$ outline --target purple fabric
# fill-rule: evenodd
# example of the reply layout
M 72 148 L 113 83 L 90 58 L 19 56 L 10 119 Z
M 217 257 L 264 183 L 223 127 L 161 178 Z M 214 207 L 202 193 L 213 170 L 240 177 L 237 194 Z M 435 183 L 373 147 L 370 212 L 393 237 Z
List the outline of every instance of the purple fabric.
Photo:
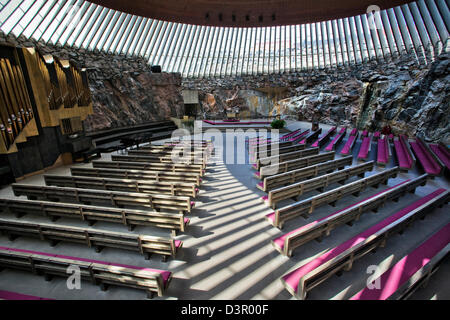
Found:
M 445 189 L 440 189 L 432 193 L 415 202 L 411 205 L 401 210 L 358 235 L 352 238 L 338 246 L 328 251 L 319 257 L 300 267 L 286 275 L 282 278 L 291 289 L 295 292 L 297 292 L 300 279 L 316 268 L 355 246 L 382 229 L 400 219 L 412 211 L 446 191 Z
M 442 162 L 446 167 L 450 169 L 450 152 L 443 146 L 436 144 L 430 144 L 430 147 L 435 154 Z
M 341 150 L 341 154 L 346 155 L 350 153 L 351 151 L 351 147 L 352 147 L 355 140 L 357 136 L 355 135 L 351 135 L 348 140 L 343 149 Z
M 328 151 L 332 151 L 334 148 L 337 142 L 345 133 L 346 128 L 342 128 L 340 132 L 332 141 L 326 148 L 325 150 Z
M 195 202 L 193 201 L 190 202 L 191 207 L 192 209 L 195 205 Z
M 318 147 L 320 142 L 325 139 L 326 139 L 330 136 L 335 132 L 337 128 L 336 127 L 332 127 L 327 133 L 320 138 L 314 143 L 313 143 L 312 147 Z
M 378 147 L 377 162 L 386 164 L 389 160 L 388 146 L 388 142 L 386 138 L 382 139 L 379 139 L 378 143 Z
M 306 144 L 306 139 L 305 139 L 300 142 L 298 143 L 303 145 Z
M 161 274 L 165 283 L 171 275 L 171 272 L 163 270 L 154 269 L 138 267 L 137 266 L 125 265 L 96 260 L 76 257 L 62 255 L 52 254 L 42 252 L 27 250 L 10 248 L 0 247 L 0 250 L 7 250 L 15 252 L 27 253 L 45 256 L 53 257 L 57 258 L 75 260 L 82 261 L 91 263 L 95 263 L 105 265 L 123 267 L 129 268 L 137 270 L 142 270 L 159 273 Z
M 259 187 L 263 188 L 264 186 L 264 182 L 261 182 L 257 184 Z
M 264 201 L 267 201 L 269 197 L 268 196 L 268 195 L 264 196 L 260 198 Z
M 380 138 L 381 134 L 381 132 L 378 132 L 378 131 L 374 133 L 374 138 Z
M 52 299 L 43 298 L 29 295 L 20 294 L 18 293 L 1 290 L 0 291 L 0 299 L 7 300 L 22 300 L 20 301 L 29 300 L 54 300 Z
M 180 248 L 182 246 L 183 242 L 179 240 L 175 240 L 174 243 L 176 248 Z
M 411 147 L 415 152 L 419 161 L 420 161 L 425 171 L 429 174 L 435 175 L 439 175 L 441 171 L 441 167 L 440 166 L 433 158 L 429 153 L 427 149 L 423 146 L 419 140 L 417 140 L 413 142 L 410 142 Z
M 409 154 L 405 145 L 404 144 L 403 138 L 401 135 L 398 140 L 394 141 L 394 145 L 400 168 L 405 168 L 410 169 L 412 166 L 412 160 Z
M 433 235 L 421 245 L 407 255 L 379 277 L 380 289 L 375 288 L 369 289 L 367 287 L 356 294 L 349 300 L 386 300 L 402 286 L 407 283 L 411 277 L 430 262 L 434 256 L 435 256 L 450 243 L 450 223 Z
M 353 136 L 357 135 L 358 131 L 358 130 L 359 129 L 355 128 L 351 131 L 351 134 L 349 135 Z
M 372 196 L 362 200 L 342 209 L 320 219 L 308 224 L 281 236 L 273 240 L 274 243 L 282 250 L 284 249 L 285 241 L 286 238 L 291 235 L 301 233 L 301 231 L 311 227 L 316 224 L 335 215 L 337 215 L 342 212 L 348 209 L 356 206 L 366 201 L 376 197 L 382 194 L 389 192 L 389 191 L 410 181 L 409 179 L 408 179 L 394 186 L 380 192 Z
M 185 224 L 189 224 L 190 220 L 189 218 L 184 218 L 184 222 Z
M 260 177 L 260 172 L 256 172 L 255 175 L 255 176 Z
M 358 159 L 366 159 L 368 156 L 369 149 L 370 147 L 371 141 L 370 137 L 365 137 L 367 138 L 364 138 L 359 151 L 358 155 Z
M 369 133 L 368 132 L 367 130 L 364 130 L 362 134 L 363 139 L 364 138 L 367 137 Z
M 257 164 L 253 164 L 252 166 L 254 169 L 258 169 L 258 168 Z

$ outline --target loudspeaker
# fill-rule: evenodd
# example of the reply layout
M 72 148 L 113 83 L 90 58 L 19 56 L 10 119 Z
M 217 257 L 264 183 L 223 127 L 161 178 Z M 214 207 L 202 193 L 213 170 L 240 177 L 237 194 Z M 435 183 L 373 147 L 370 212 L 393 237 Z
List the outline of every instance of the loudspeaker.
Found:
M 161 66 L 154 65 L 156 66 L 151 66 L 151 72 L 154 73 L 160 73 L 162 72 L 161 67 Z

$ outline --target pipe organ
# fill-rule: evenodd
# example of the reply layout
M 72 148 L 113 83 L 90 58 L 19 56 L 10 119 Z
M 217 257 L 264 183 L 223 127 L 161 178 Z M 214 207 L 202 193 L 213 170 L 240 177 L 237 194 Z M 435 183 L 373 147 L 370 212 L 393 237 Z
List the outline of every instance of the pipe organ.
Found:
M 78 67 L 74 62 L 49 55 L 42 55 L 36 48 L 18 48 L 0 44 L 0 154 L 11 159 L 20 158 L 23 150 L 31 148 L 41 148 L 45 145 L 46 150 L 54 148 L 50 154 L 54 155 L 50 161 L 48 155 L 42 156 L 45 160 L 41 169 L 52 165 L 51 160 L 56 160 L 63 154 L 74 151 L 71 145 L 74 133 L 84 138 L 83 122 L 93 112 L 91 96 L 86 69 Z M 73 145 L 91 147 L 90 141 L 78 142 Z M 22 168 L 17 172 L 30 173 L 28 169 Z M 52 145 L 47 145 L 52 139 L 56 139 Z

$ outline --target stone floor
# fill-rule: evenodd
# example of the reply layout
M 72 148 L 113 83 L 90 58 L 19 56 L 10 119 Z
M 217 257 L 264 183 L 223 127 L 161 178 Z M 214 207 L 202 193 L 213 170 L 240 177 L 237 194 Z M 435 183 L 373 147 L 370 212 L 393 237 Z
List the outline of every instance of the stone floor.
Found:
M 35 239 L 19 238 L 11 243 L 5 236 L 0 236 L 0 245 L 46 252 L 168 270 L 173 272 L 173 279 L 164 297 L 154 299 L 183 299 L 187 300 L 208 299 L 294 299 L 283 287 L 280 277 L 287 272 L 348 239 L 412 202 L 440 187 L 449 188 L 449 181 L 442 177 L 430 180 L 425 187 L 419 187 L 414 195 L 407 195 L 397 203 L 391 202 L 376 214 L 367 213 L 351 227 L 347 225 L 339 227 L 320 243 L 311 242 L 297 249 L 291 259 L 280 255 L 272 246 L 270 241 L 274 238 L 383 190 L 385 186 L 378 189 L 368 189 L 358 197 L 348 197 L 338 202 L 337 207 L 325 206 L 318 209 L 309 219 L 299 218 L 288 221 L 282 231 L 271 226 L 264 218 L 271 210 L 260 201 L 260 197 L 266 194 L 257 189 L 250 164 L 231 164 L 223 160 L 232 158 L 229 151 L 222 154 L 217 141 L 225 137 L 216 139 L 216 154 L 211 160 L 193 213 L 189 216 L 191 223 L 186 232 L 176 237 L 185 243 L 176 258 L 164 263 L 159 255 L 153 255 L 150 261 L 146 261 L 140 254 L 116 249 L 104 249 L 101 254 L 81 245 L 62 243 L 53 248 L 46 243 Z M 417 221 L 401 235 L 394 235 L 389 239 L 386 247 L 364 257 L 355 263 L 352 270 L 339 277 L 334 276 L 312 290 L 307 299 L 347 299 L 364 287 L 368 276 L 366 269 L 372 265 L 378 265 L 383 272 L 440 227 L 449 221 L 447 205 L 430 213 L 424 221 Z M 82 282 L 82 290 L 67 290 L 65 279 L 57 278 L 48 283 L 41 277 L 25 272 L 6 270 L 0 273 L 0 289 L 55 299 L 146 299 L 144 291 L 111 286 L 106 292 L 87 282 Z M 433 277 L 426 288 L 418 290 L 412 298 L 418 299 L 450 299 L 450 259 L 447 259 Z M 422 174 L 417 168 L 408 173 L 401 173 L 397 178 L 388 180 L 390 187 L 408 178 Z M 137 227 L 132 233 L 159 235 L 169 235 L 168 232 L 148 227 Z M 126 227 L 107 223 L 97 223 L 94 228 L 127 232 Z M 27 179 L 21 183 L 44 185 L 42 174 Z M 56 223 L 77 226 L 87 226 L 78 220 L 62 219 Z M 46 172 L 50 174 L 69 174 L 69 167 L 62 167 Z M 289 129 L 306 128 L 311 124 L 289 122 Z M 0 190 L 0 197 L 13 197 L 10 186 Z M 236 158 L 247 152 L 232 142 Z M 27 215 L 22 220 L 50 222 L 44 218 Z M 361 141 L 359 139 L 353 153 L 357 164 L 356 156 Z M 371 160 L 376 158 L 376 143 L 371 151 Z M 367 176 L 384 169 L 376 166 Z M 310 191 L 303 198 L 319 193 Z M 340 185 L 332 185 L 325 189 L 330 190 Z M 323 124 L 324 133 L 329 128 Z M 393 159 L 388 167 L 395 165 Z M 78 164 L 83 167 L 90 164 Z M 345 141 L 338 148 L 339 152 Z M 104 155 L 105 160 L 111 155 Z

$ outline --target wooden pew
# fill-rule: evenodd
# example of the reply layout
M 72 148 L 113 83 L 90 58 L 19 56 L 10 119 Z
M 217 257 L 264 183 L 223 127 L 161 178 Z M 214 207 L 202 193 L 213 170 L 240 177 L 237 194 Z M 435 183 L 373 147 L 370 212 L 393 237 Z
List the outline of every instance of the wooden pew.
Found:
M 365 288 L 353 296 L 350 300 L 400 300 L 407 299 L 419 288 L 427 283 L 429 279 L 437 270 L 442 262 L 450 252 L 450 222 L 432 235 L 420 245 L 409 253 L 381 275 L 375 281 L 381 285 L 377 288 Z
M 194 205 L 190 197 L 153 194 L 133 193 L 114 191 L 95 190 L 74 188 L 61 187 L 41 186 L 22 184 L 13 184 L 12 187 L 15 196 L 26 196 L 31 200 L 39 199 L 49 201 L 55 201 L 81 203 L 89 205 L 94 204 L 119 207 L 136 208 L 150 208 L 154 210 L 159 210 L 164 209 L 191 213 Z
M 371 151 L 372 145 L 372 136 L 368 136 L 368 137 L 363 138 L 362 143 L 360 147 L 360 149 L 358 153 L 357 159 L 361 161 L 367 161 L 369 157 Z
M 50 281 L 53 276 L 68 277 L 67 271 L 70 266 L 79 268 L 81 272 L 80 274 L 82 279 L 100 286 L 103 291 L 107 290 L 108 285 L 121 286 L 135 288 L 147 291 L 148 298 L 152 298 L 155 293 L 159 296 L 163 296 L 172 278 L 172 273 L 168 271 L 112 263 L 75 257 L 51 254 L 35 251 L 17 249 L 4 247 L 0 247 L 0 266 L 4 268 L 16 269 L 24 271 L 29 271 L 37 275 L 45 275 L 45 279 Z
M 434 154 L 440 161 L 441 162 L 445 172 L 448 176 L 450 173 L 450 152 L 448 148 L 445 145 L 441 144 L 430 144 L 429 146 L 432 151 Z
M 180 182 L 195 183 L 198 187 L 202 181 L 199 175 L 194 174 L 190 173 L 180 172 L 175 173 L 169 172 L 160 171 L 154 172 L 151 171 L 135 170 L 107 169 L 93 168 L 75 167 L 70 168 L 72 176 L 79 176 L 96 177 L 126 179 L 144 180 L 148 180 L 160 182 Z
M 413 155 L 408 142 L 408 138 L 404 135 L 400 135 L 397 139 L 394 139 L 394 145 L 396 154 L 398 161 L 399 168 L 406 171 L 412 169 L 415 163 L 415 159 Z
M 357 133 L 353 135 L 351 134 L 343 148 L 340 153 L 340 154 L 345 156 L 351 154 L 353 150 L 355 144 L 358 138 L 358 133 L 356 132 Z
M 267 205 L 273 209 L 275 209 L 277 203 L 283 200 L 294 198 L 298 202 L 298 197 L 310 191 L 317 190 L 323 192 L 325 187 L 338 182 L 342 184 L 351 177 L 355 176 L 364 177 L 365 172 L 374 170 L 374 161 L 373 161 L 328 174 L 308 180 L 276 189 L 270 191 L 268 195 L 261 198 Z
M 42 201 L 38 201 L 15 199 L 8 199 L 0 198 L 0 212 L 7 211 L 18 216 L 28 214 L 36 214 L 48 217 L 54 220 L 61 217 L 73 218 L 88 222 L 91 225 L 98 221 L 105 221 L 125 225 L 131 230 L 137 225 L 150 226 L 172 230 L 173 235 L 178 231 L 184 232 L 186 226 L 190 221 L 183 214 L 179 213 L 158 212 L 147 210 L 137 210 L 92 206 L 77 204 L 59 203 Z
M 301 144 L 310 144 L 317 139 L 322 132 L 322 128 L 319 129 L 319 130 L 312 132 L 311 132 L 304 138 L 298 143 Z
M 359 134 L 359 132 L 357 128 L 355 128 L 351 131 L 350 136 L 358 136 Z
M 350 194 L 358 195 L 368 187 L 373 187 L 377 188 L 382 183 L 387 185 L 388 179 L 396 177 L 399 170 L 397 167 L 381 172 L 345 185 L 341 187 L 337 188 L 295 203 L 276 210 L 276 211 L 266 216 L 266 219 L 274 226 L 282 229 L 285 222 L 299 216 L 307 217 L 313 213 L 315 209 L 324 205 L 328 204 L 335 206 L 337 201 Z
M 129 150 L 128 153 L 129 156 L 139 156 L 162 157 L 167 157 L 171 158 L 173 156 L 180 159 L 184 159 L 191 160 L 191 162 L 198 161 L 208 161 L 212 153 L 213 152 L 207 151 L 190 151 L 184 152 L 186 151 L 179 149 L 174 150 L 170 150 L 166 151 L 162 150 Z
M 189 165 L 181 164 L 152 163 L 130 162 L 99 161 L 98 161 L 92 161 L 93 168 L 106 168 L 115 169 L 138 170 L 145 170 L 170 172 L 174 173 L 179 172 L 197 174 L 200 176 L 204 175 L 205 171 L 202 167 L 202 165 L 193 164 Z
M 337 129 L 337 127 L 332 127 L 329 131 L 320 138 L 314 143 L 313 142 L 312 147 L 318 147 L 320 148 L 324 146 L 331 137 L 332 136 L 334 135 Z
M 257 188 L 263 191 L 268 192 L 279 187 L 291 184 L 312 178 L 324 173 L 330 173 L 338 169 L 341 170 L 347 165 L 351 165 L 353 161 L 353 156 L 343 158 L 329 161 L 315 165 L 300 169 L 295 170 L 280 174 L 267 177 L 264 178 L 263 181 L 257 184 Z
M 172 157 L 159 157 L 147 156 L 125 155 L 111 155 L 111 160 L 119 162 L 133 162 L 156 163 L 161 163 L 174 164 Z M 177 160 L 177 163 L 182 164 L 196 164 L 201 165 L 204 170 L 206 167 L 206 161 L 200 158 L 196 159 L 195 158 L 191 159 L 191 158 L 186 159 L 180 158 L 182 159 Z
M 93 177 L 71 176 L 43 175 L 46 185 L 51 186 L 90 189 L 106 190 L 128 192 L 155 194 L 162 194 L 176 196 L 186 196 L 194 198 L 196 197 L 199 190 L 193 183 L 161 182 L 140 180 L 120 179 L 99 178 Z
M 306 149 L 306 145 L 295 144 L 287 147 L 283 147 L 278 149 L 278 155 L 302 150 Z M 270 149 L 266 151 L 259 152 L 250 157 L 250 159 L 254 164 L 260 158 L 264 158 L 272 156 L 272 150 Z
M 276 141 L 274 141 L 270 138 L 263 138 L 259 136 L 260 137 L 251 138 L 247 139 L 247 141 L 249 145 L 264 144 L 270 142 L 272 143 Z M 279 141 L 282 141 L 287 139 L 301 132 L 301 129 L 298 129 L 291 132 L 280 137 Z
M 317 155 L 311 156 L 289 161 L 276 164 L 269 166 L 262 167 L 259 172 L 255 172 L 255 177 L 261 180 L 267 176 L 278 174 L 310 166 L 316 164 L 331 160 L 333 160 L 335 156 L 335 152 L 328 152 Z
M 415 141 L 411 141 L 410 144 L 412 150 L 419 161 L 424 171 L 432 176 L 438 176 L 442 174 L 443 165 L 440 161 L 434 154 L 425 142 L 421 138 L 417 137 Z
M 20 221 L 7 219 L 0 219 L 0 232 L 7 235 L 10 241 L 15 240 L 18 236 L 22 236 L 36 238 L 49 242 L 52 247 L 60 241 L 83 244 L 90 248 L 94 248 L 96 252 L 100 252 L 104 248 L 116 248 L 131 251 L 135 251 L 145 256 L 145 260 L 149 260 L 152 254 L 161 254 L 166 262 L 168 257 L 175 257 L 177 251 L 181 248 L 183 243 L 167 237 L 158 237 L 145 235 L 115 232 L 86 228 L 75 227 L 64 225 L 57 225 L 41 223 Z
M 380 247 L 384 247 L 389 236 L 401 232 L 415 220 L 423 217 L 438 206 L 441 206 L 448 202 L 450 196 L 450 192 L 444 189 L 440 189 L 432 193 L 415 202 L 411 205 L 397 212 L 363 232 L 338 246 L 326 252 L 315 259 L 292 271 L 281 278 L 287 290 L 298 299 L 305 299 L 308 291 L 309 291 L 335 274 L 342 271 L 350 271 L 354 262 L 358 259 Z
M 382 165 L 384 166 L 388 164 L 391 156 L 391 151 L 389 141 L 386 136 L 382 139 L 378 139 L 377 156 L 377 163 L 378 165 Z
M 335 137 L 325 149 L 327 151 L 332 151 L 336 149 L 337 145 L 339 145 L 345 136 L 346 136 L 347 128 L 343 127 L 345 128 L 342 128 L 338 135 Z
M 308 149 L 298 151 L 282 154 L 278 156 L 274 156 L 265 158 L 261 158 L 257 160 L 257 162 L 251 167 L 257 170 L 260 170 L 260 168 L 271 164 L 275 161 L 277 161 L 281 163 L 284 162 L 309 156 L 316 155 L 320 154 L 319 153 L 319 148 L 312 148 Z
M 313 240 L 321 241 L 323 237 L 329 236 L 334 229 L 344 224 L 348 224 L 352 225 L 354 221 L 358 221 L 363 213 L 370 211 L 377 212 L 379 208 L 385 206 L 388 201 L 398 201 L 399 198 L 409 193 L 414 193 L 416 188 L 420 186 L 424 186 L 427 182 L 428 175 L 426 174 L 414 179 L 403 181 L 403 182 L 380 192 L 374 195 L 331 214 L 323 218 L 296 229 L 284 235 L 273 240 L 272 243 L 277 250 L 282 254 L 291 257 L 295 249 Z

